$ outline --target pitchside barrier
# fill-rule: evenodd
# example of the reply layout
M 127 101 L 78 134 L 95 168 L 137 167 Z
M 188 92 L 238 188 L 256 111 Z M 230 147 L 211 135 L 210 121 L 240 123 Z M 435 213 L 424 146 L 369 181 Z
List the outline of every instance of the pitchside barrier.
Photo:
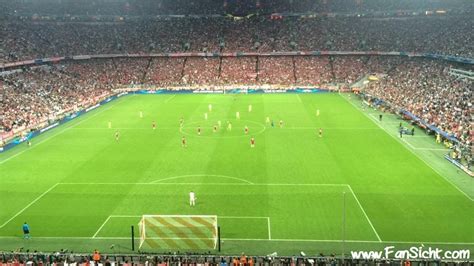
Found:
M 60 265 L 67 266 L 100 266 L 104 265 L 117 266 L 165 266 L 169 265 L 218 266 L 224 266 L 231 265 L 236 257 L 239 261 L 243 255 L 248 262 L 240 264 L 240 266 L 267 266 L 306 265 L 385 265 L 424 266 L 428 265 L 445 266 L 472 266 L 474 261 L 451 261 L 429 260 L 396 260 L 384 259 L 366 260 L 344 259 L 331 256 L 301 256 L 301 255 L 289 257 L 279 256 L 272 254 L 265 256 L 246 256 L 242 254 L 237 254 L 224 256 L 220 255 L 200 254 L 137 254 L 102 254 L 101 260 L 98 264 L 92 261 L 92 254 L 75 254 L 66 252 L 44 253 L 0 253 L 0 266 L 30 266 L 35 265 L 50 266 L 56 266 Z M 253 264 L 248 263 L 251 259 Z

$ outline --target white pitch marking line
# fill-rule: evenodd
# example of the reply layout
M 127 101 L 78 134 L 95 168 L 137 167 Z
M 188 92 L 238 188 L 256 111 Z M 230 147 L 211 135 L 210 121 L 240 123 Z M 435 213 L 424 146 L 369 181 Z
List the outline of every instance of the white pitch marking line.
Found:
M 366 243 L 387 243 L 410 244 L 423 244 L 446 245 L 473 245 L 473 242 L 462 243 L 462 242 L 457 243 L 455 242 L 434 242 L 400 241 L 386 241 L 362 240 L 336 240 L 314 239 L 260 239 L 247 239 L 227 238 L 223 238 L 223 240 L 228 241 L 263 241 L 286 242 L 341 242 Z
M 112 216 L 108 216 L 107 218 L 95 233 L 92 237 L 92 238 L 96 238 L 96 237 L 105 225 L 109 220 L 111 217 Z
M 450 151 L 450 149 L 440 148 L 423 148 L 415 147 L 406 140 L 406 138 L 401 138 L 400 139 L 413 149 L 418 150 L 423 150 L 440 151 Z M 409 139 L 413 138 L 413 136 L 408 136 L 407 138 Z
M 382 242 L 371 240 L 336 240 L 314 239 L 259 239 L 250 239 L 228 238 L 222 238 L 222 240 L 227 241 L 263 241 L 286 242 L 340 242 L 365 243 L 384 243 L 391 244 L 389 243 L 408 244 L 419 244 L 448 245 L 474 245 L 474 242 L 431 242 L 409 241 L 382 241 Z M 85 239 L 92 240 L 90 237 L 59 237 L 38 236 L 34 239 L 69 239 L 73 240 L 76 239 L 80 240 Z M 129 240 L 131 237 L 97 237 L 93 239 L 94 240 Z M 20 239 L 23 237 L 15 236 L 0 236 L 0 239 Z
M 191 175 L 186 175 L 176 176 L 165 178 L 153 181 L 150 183 L 158 183 L 162 181 L 171 180 L 187 177 L 219 177 L 236 180 L 244 182 L 249 184 L 253 184 L 253 183 L 245 179 L 230 176 L 222 175 L 204 174 L 189 174 Z
M 297 98 L 300 104 L 301 102 L 302 104 L 302 101 L 299 94 L 296 94 Z
M 465 196 L 471 201 L 474 201 L 474 199 L 470 197 L 467 193 L 462 190 L 456 185 L 439 172 L 438 170 L 433 167 L 425 160 L 419 155 L 412 150 L 408 149 L 405 145 L 404 147 L 418 158 L 423 162 L 430 168 L 460 192 Z M 340 96 L 352 105 L 353 105 L 355 109 L 359 109 L 358 110 L 369 118 L 371 117 L 366 114 L 366 113 L 359 108 L 345 97 L 341 95 Z M 397 137 L 394 136 L 387 131 L 382 126 L 377 123 L 374 123 L 378 126 L 388 135 L 395 139 L 395 140 L 399 141 Z
M 258 216 L 217 216 L 218 218 L 229 219 L 267 219 L 270 217 Z M 144 215 L 110 215 L 110 218 L 134 218 L 141 217 Z M 169 215 L 169 217 L 180 217 L 178 216 L 185 217 L 192 217 L 189 215 Z M 203 217 L 203 215 L 199 215 L 199 217 Z M 164 217 L 164 215 L 159 215 L 162 217 Z
M 332 127 L 323 128 L 326 130 L 349 130 L 353 131 L 358 130 L 380 130 L 377 128 L 356 128 L 358 127 L 352 128 L 336 127 L 330 128 Z M 138 130 L 146 131 L 150 131 L 151 127 L 113 127 L 113 129 L 122 130 L 133 130 L 140 131 Z M 319 129 L 319 127 L 301 127 L 295 126 L 293 127 L 283 127 L 282 130 L 312 130 Z M 110 128 L 104 127 L 78 127 L 76 128 L 71 128 L 69 129 L 78 130 L 110 130 Z M 164 130 L 176 130 L 181 128 L 177 126 L 175 127 L 157 127 L 157 129 Z M 213 129 L 212 125 L 205 127 L 200 127 L 203 129 Z M 411 135 L 410 138 L 414 138 Z M 419 136 L 417 137 L 421 137 L 423 136 Z M 218 137 L 216 138 L 220 138 L 222 137 Z
M 268 238 L 269 240 L 273 239 L 271 237 L 271 228 L 270 221 L 270 217 L 267 217 L 268 234 Z
M 151 127 L 143 128 L 145 127 L 138 128 L 140 127 L 133 128 L 135 127 L 112 127 L 112 129 L 121 130 L 141 130 L 145 131 L 146 130 L 151 131 L 152 128 Z M 89 127 L 79 127 L 77 128 L 72 128 L 70 129 L 77 130 L 108 130 L 110 131 L 111 129 L 107 127 L 101 127 L 103 128 L 97 127 L 93 128 Z M 157 127 L 157 129 L 164 130 L 175 130 L 179 128 L 180 127 Z M 208 127 L 211 128 L 213 127 Z
M 0 228 L 2 228 L 22 213 L 31 206 L 48 193 L 56 187 L 60 183 L 57 183 L 51 187 L 35 199 L 26 206 L 23 209 L 18 212 L 12 217 L 1 225 Z
M 356 201 L 363 213 L 371 227 L 377 238 L 379 242 L 383 242 L 382 241 L 377 232 L 371 221 L 365 211 L 361 204 L 356 195 L 352 189 L 350 185 L 347 185 L 349 189 L 353 195 Z
M 220 185 L 225 186 L 229 185 L 252 186 L 336 186 L 334 187 L 341 186 L 345 187 L 349 184 L 324 184 L 308 183 L 304 184 L 278 183 L 225 183 L 131 183 L 133 182 L 125 183 L 122 182 L 118 183 L 100 183 L 102 182 L 94 183 L 85 182 L 83 183 L 59 183 L 59 185 L 200 185 L 204 186 L 209 185 Z
M 375 127 L 371 128 L 361 128 L 353 127 L 355 128 L 345 127 L 326 127 L 323 129 L 328 130 L 379 130 L 379 129 Z M 301 127 L 294 126 L 290 127 L 284 127 L 281 129 L 288 130 L 312 130 L 321 128 L 319 127 Z
M 167 103 L 177 95 L 175 94 L 174 93 L 171 97 L 166 100 L 165 99 L 165 103 Z
M 402 137 L 401 139 L 400 137 L 400 139 L 413 149 L 418 149 L 415 147 L 407 141 Z
M 142 215 L 111 215 L 108 217 L 113 218 L 138 218 L 144 216 Z
M 266 219 L 267 221 L 268 235 L 268 240 L 271 240 L 271 234 L 270 217 L 264 216 L 266 217 L 260 216 L 216 216 L 220 219 Z M 109 215 L 107 218 L 91 238 L 96 239 L 105 239 L 108 237 L 97 237 L 98 234 L 111 218 L 139 218 L 143 216 L 137 215 Z M 180 216 L 180 215 L 168 215 L 171 217 L 175 217 Z M 181 215 L 182 218 L 183 217 L 190 217 L 186 215 Z M 175 238 L 178 239 L 183 239 L 181 238 Z
M 55 134 L 48 137 L 37 143 L 36 143 L 29 148 L 19 152 L 1 161 L 0 160 L 0 165 L 24 153 L 25 152 L 35 148 L 36 147 L 59 135 L 72 128 L 90 119 L 103 112 L 104 111 L 108 110 L 115 106 L 116 105 L 112 105 L 112 106 L 98 110 L 97 112 L 90 116 L 76 123 L 72 123 L 61 131 Z
M 267 219 L 270 217 L 266 217 L 250 216 L 217 216 L 218 218 L 231 219 Z
M 436 148 L 416 148 L 417 150 L 421 150 L 436 151 L 445 151 L 443 152 L 451 151 L 450 149 Z

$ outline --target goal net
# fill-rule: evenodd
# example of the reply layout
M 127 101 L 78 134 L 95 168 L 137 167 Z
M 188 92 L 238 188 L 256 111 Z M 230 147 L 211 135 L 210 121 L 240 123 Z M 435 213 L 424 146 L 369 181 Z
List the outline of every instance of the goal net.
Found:
M 169 249 L 174 250 L 187 249 L 191 250 L 210 249 L 215 249 L 217 245 L 218 237 L 217 220 L 217 216 L 205 215 L 143 215 L 139 223 L 140 239 L 139 249 Z

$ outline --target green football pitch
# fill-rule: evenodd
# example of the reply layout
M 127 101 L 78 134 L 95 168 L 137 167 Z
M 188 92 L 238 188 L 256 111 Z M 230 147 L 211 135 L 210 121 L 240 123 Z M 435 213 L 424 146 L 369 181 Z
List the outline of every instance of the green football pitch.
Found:
M 339 254 L 353 250 L 379 249 L 391 245 L 401 248 L 424 245 L 449 249 L 474 249 L 474 207 L 472 190 L 458 186 L 415 150 L 406 145 L 416 146 L 408 136 L 402 141 L 396 138 L 397 118 L 386 115 L 382 125 L 375 119 L 377 112 L 365 113 L 357 101 L 336 93 L 319 94 L 203 95 L 131 95 L 121 98 L 33 139 L 31 148 L 24 144 L 0 155 L 0 250 L 13 250 L 21 247 L 49 251 L 64 248 L 80 252 L 88 252 L 96 248 L 104 252 L 131 252 L 130 228 L 133 224 L 138 237 L 138 223 L 142 215 L 217 215 L 222 237 L 222 253 L 247 252 L 253 254 L 275 253 L 292 255 L 304 250 L 307 254 L 332 253 Z M 31 226 L 31 240 L 23 240 L 21 226 L 25 221 Z M 197 193 L 196 207 L 189 207 L 189 191 Z M 438 152 L 440 159 L 445 152 L 439 145 L 431 150 Z M 250 147 L 250 138 L 255 137 L 255 148 Z M 182 137 L 187 139 L 187 147 L 182 147 Z M 213 132 L 219 120 L 222 126 Z M 117 130 L 120 135 L 119 141 L 114 138 Z M 322 137 L 317 136 L 320 127 L 323 131 Z M 156 130 L 152 129 L 152 122 L 156 120 Z M 473 181 L 460 174 L 469 184 Z M 245 125 L 250 129 L 247 135 L 244 131 Z M 181 117 L 185 123 L 180 127 Z

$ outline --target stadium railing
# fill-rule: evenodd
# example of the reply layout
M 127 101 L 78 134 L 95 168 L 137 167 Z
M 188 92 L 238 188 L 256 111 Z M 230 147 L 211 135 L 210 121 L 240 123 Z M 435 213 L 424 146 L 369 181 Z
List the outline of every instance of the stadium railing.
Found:
M 92 260 L 92 254 L 78 254 L 64 250 L 52 253 L 32 252 L 6 252 L 0 253 L 0 265 L 12 265 L 16 266 L 37 265 L 56 265 L 93 266 L 97 265 L 112 266 L 131 266 L 192 265 L 212 266 L 213 265 L 225 266 L 229 265 L 238 266 L 244 266 L 263 265 L 267 266 L 276 265 L 382 265 L 403 265 L 407 266 L 416 265 L 458 265 L 462 266 L 474 265 L 474 261 L 453 261 L 431 260 L 407 260 L 389 259 L 371 260 L 343 258 L 337 257 L 333 255 L 329 256 L 325 256 L 322 254 L 313 257 L 309 256 L 279 256 L 276 254 L 249 256 L 243 254 L 237 255 L 226 255 L 183 253 L 153 254 L 102 254 L 101 260 L 97 263 Z M 245 258 L 246 264 L 240 260 L 243 256 Z

